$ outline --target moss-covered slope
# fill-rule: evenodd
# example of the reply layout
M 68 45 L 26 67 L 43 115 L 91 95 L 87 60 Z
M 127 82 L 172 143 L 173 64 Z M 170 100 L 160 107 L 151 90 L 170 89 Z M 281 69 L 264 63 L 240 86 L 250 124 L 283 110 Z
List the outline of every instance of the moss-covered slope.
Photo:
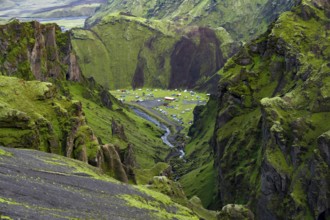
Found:
M 197 87 L 199 89 L 214 93 L 218 77 L 213 74 L 223 66 L 224 62 L 236 52 L 240 41 L 247 41 L 264 32 L 266 28 L 280 13 L 289 9 L 295 4 L 295 0 L 285 1 L 281 0 L 276 2 L 267 0 L 251 1 L 220 1 L 222 2 L 204 0 L 196 1 L 134 1 L 130 2 L 114 1 L 109 1 L 107 6 L 102 7 L 95 15 L 86 21 L 86 30 L 73 30 L 74 48 L 79 58 L 79 62 L 84 74 L 95 78 L 97 82 L 112 89 L 132 87 L 191 88 Z
M 117 0 L 109 1 L 107 6 L 103 6 L 96 14 L 87 20 L 87 25 L 91 26 L 107 15 L 116 12 L 122 12 L 129 13 L 135 16 L 151 19 L 169 20 L 173 21 L 178 25 L 194 25 L 210 27 L 215 29 L 221 27 L 225 28 L 235 40 L 249 40 L 264 32 L 267 28 L 268 24 L 272 22 L 279 14 L 291 8 L 297 1 L 293 0 L 279 0 L 275 1 L 265 0 L 240 0 L 236 1 L 226 0 L 219 1 L 201 0 L 194 1 L 188 0 L 171 0 L 167 1 L 157 0 L 135 0 L 128 2 L 124 2 Z
M 108 15 L 104 17 L 95 25 L 87 30 L 77 29 L 72 32 L 73 47 L 78 56 L 78 61 L 82 69 L 83 74 L 89 77 L 93 77 L 96 81 L 104 86 L 112 89 L 132 87 L 144 87 L 175 88 L 179 87 L 192 88 L 210 77 L 223 66 L 225 58 L 231 53 L 222 51 L 232 51 L 232 42 L 223 28 L 216 31 L 206 28 L 192 27 L 186 28 L 178 27 L 171 21 L 149 20 L 121 13 Z M 223 43 L 226 38 L 226 44 Z
M 328 121 L 329 113 L 328 80 L 330 68 L 329 61 L 329 42 L 330 6 L 328 1 L 318 0 L 305 0 L 291 11 L 283 14 L 271 27 L 269 31 L 256 40 L 244 46 L 240 52 L 227 62 L 225 66 L 219 73 L 222 77 L 219 84 L 216 123 L 212 144 L 215 154 L 215 163 L 217 175 L 218 195 L 219 206 L 231 203 L 249 204 L 259 219 L 300 219 L 304 218 L 313 219 L 321 218 L 329 215 L 329 145 L 328 133 L 330 129 Z
M 115 99 L 110 93 L 91 78 L 86 78 L 80 74 L 80 68 L 72 51 L 68 33 L 62 33 L 56 25 L 42 25 L 36 22 L 24 23 L 14 21 L 7 25 L 0 26 L 0 37 L 3 49 L 0 53 L 0 68 L 4 76 L 0 76 L 1 93 L 0 100 L 1 104 L 0 133 L 0 144 L 9 147 L 26 147 L 54 153 L 81 160 L 90 164 L 100 167 L 110 175 L 125 182 L 129 181 L 136 182 L 134 175 L 134 169 L 144 169 L 152 167 L 157 163 L 164 160 L 170 150 L 160 139 L 162 132 L 159 128 L 141 119 Z M 35 79 L 53 82 L 27 81 L 23 79 Z M 20 69 L 23 63 L 25 68 Z
M 100 143 L 106 144 L 110 143 L 116 146 L 122 154 L 122 159 L 124 159 L 125 150 L 129 144 L 133 145 L 134 156 L 136 160 L 135 168 L 140 168 L 144 169 L 153 167 L 158 162 L 164 161 L 170 149 L 161 141 L 162 132 L 160 128 L 138 117 L 133 111 L 113 100 L 111 109 L 107 108 L 101 103 L 98 101 L 100 94 L 92 89 L 87 89 L 79 83 L 74 83 L 67 86 L 73 98 L 81 101 L 86 119 L 88 125 L 92 128 Z
M 217 103 L 216 97 L 212 95 L 207 105 L 208 106 L 199 106 L 194 109 L 194 123 L 191 127 L 188 134 L 191 138 L 191 140 L 185 147 L 185 162 L 178 165 L 178 167 L 174 166 L 178 171 L 182 175 L 179 180 L 183 187 L 186 194 L 189 198 L 195 195 L 199 197 L 205 207 L 210 208 L 215 203 L 214 199 L 216 194 L 216 172 L 214 168 L 213 152 L 210 143 L 213 133 L 215 124 L 214 119 L 216 117 L 217 107 L 216 109 Z

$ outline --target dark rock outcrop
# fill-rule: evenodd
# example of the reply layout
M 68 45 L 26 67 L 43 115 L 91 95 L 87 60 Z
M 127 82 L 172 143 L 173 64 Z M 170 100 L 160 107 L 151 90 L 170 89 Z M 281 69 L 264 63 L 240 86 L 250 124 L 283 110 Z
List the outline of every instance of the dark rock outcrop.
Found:
M 181 87 L 194 88 L 199 80 L 210 77 L 218 70 L 222 67 L 224 63 L 224 59 L 220 47 L 221 43 L 213 30 L 207 28 L 203 28 L 199 27 L 188 32 L 187 37 L 182 37 L 180 41 L 176 43 L 173 51 L 171 57 L 171 76 L 169 86 L 170 89 Z
M 112 133 L 113 134 L 111 135 L 116 136 L 125 141 L 127 141 L 127 138 L 125 134 L 124 127 L 124 126 L 119 123 L 119 122 L 114 119 L 113 118 L 111 127 Z
M 104 145 L 102 146 L 101 147 L 102 153 L 103 157 L 102 155 L 101 167 L 105 167 L 103 169 L 110 173 L 111 176 L 115 176 L 114 177 L 122 182 L 128 183 L 128 179 L 124 168 L 119 155 L 114 146 L 112 145 Z

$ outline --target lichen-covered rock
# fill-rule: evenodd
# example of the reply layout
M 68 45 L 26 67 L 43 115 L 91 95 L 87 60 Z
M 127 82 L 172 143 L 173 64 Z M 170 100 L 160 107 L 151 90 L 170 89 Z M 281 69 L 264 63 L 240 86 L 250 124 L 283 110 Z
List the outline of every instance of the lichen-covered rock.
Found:
M 128 183 L 128 179 L 124 168 L 119 155 L 114 146 L 112 145 L 102 145 L 101 148 L 103 156 L 104 161 L 100 162 L 104 165 L 101 165 L 101 167 L 104 166 L 104 168 L 103 169 L 110 173 L 110 175 L 123 182 Z
M 7 147 L 11 147 L 30 148 L 58 154 L 77 159 L 86 162 L 94 161 L 99 149 L 99 144 L 92 130 L 86 123 L 81 104 L 79 101 L 70 101 L 60 96 L 57 92 L 57 88 L 51 83 L 35 81 L 27 81 L 12 77 L 0 76 L 1 87 L 0 106 L 0 144 Z
M 1 218 L 6 219 L 79 219 L 152 219 L 166 220 L 167 219 L 188 219 L 195 220 L 199 219 L 190 208 L 181 205 L 173 201 L 166 195 L 147 189 L 143 186 L 131 186 L 127 184 L 123 184 L 108 176 L 101 172 L 96 168 L 81 162 L 56 155 L 38 151 L 28 150 L 12 149 L 0 147 L 0 188 L 3 189 L 1 193 L 0 208 Z
M 254 214 L 247 208 L 242 205 L 231 204 L 227 204 L 229 205 L 224 206 L 221 211 L 219 215 L 218 214 L 218 219 L 229 220 L 233 219 L 242 220 L 253 220 L 254 218 Z
M 154 176 L 152 180 L 149 182 L 148 187 L 149 188 L 162 193 L 171 197 L 175 201 L 180 202 L 178 203 L 186 202 L 186 197 L 182 188 L 180 184 L 173 181 L 169 179 L 165 176 Z
M 119 122 L 114 119 L 112 121 L 111 128 L 113 137 L 114 136 L 116 136 L 125 141 L 127 141 L 127 138 L 125 134 L 124 126 L 119 123 Z
M 0 33 L 1 49 L 0 56 L 4 58 L 0 62 L 1 71 L 3 75 L 16 76 L 27 80 L 36 79 L 42 81 L 46 81 L 52 79 L 68 79 L 78 81 L 82 78 L 79 66 L 77 64 L 77 59 L 71 48 L 70 38 L 68 33 L 62 33 L 60 27 L 54 24 L 43 25 L 35 21 L 27 23 L 20 23 L 17 19 L 7 24 L 0 26 Z

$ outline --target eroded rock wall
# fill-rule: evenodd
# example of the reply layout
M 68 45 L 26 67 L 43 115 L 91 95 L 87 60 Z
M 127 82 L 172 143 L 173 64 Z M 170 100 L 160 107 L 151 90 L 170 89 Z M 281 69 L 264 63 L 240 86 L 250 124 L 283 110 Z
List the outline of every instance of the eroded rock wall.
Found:
M 227 62 L 224 67 L 219 73 L 221 76 L 217 98 L 217 112 L 215 129 L 213 139 L 211 143 L 215 156 L 215 166 L 217 170 L 217 198 L 219 207 L 229 204 L 248 204 L 249 208 L 256 214 L 257 219 L 297 219 L 308 218 L 315 219 L 329 217 L 329 154 L 328 133 L 330 128 L 327 122 L 330 112 L 328 96 L 329 92 L 328 83 L 329 79 L 329 27 L 329 4 L 325 1 L 303 1 L 301 5 L 294 8 L 292 12 L 284 13 L 270 28 L 267 33 L 243 47 L 240 52 Z
M 15 76 L 29 80 L 34 79 L 44 81 L 48 81 L 52 79 L 56 79 L 63 80 L 68 79 L 76 81 L 81 80 L 81 72 L 76 57 L 71 48 L 70 38 L 68 33 L 62 33 L 60 28 L 56 25 L 52 24 L 46 25 L 41 24 L 35 21 L 27 23 L 20 23 L 17 19 L 8 24 L 0 26 L 0 43 L 1 49 L 0 56 L 2 57 L 0 65 L 0 70 L 2 75 Z

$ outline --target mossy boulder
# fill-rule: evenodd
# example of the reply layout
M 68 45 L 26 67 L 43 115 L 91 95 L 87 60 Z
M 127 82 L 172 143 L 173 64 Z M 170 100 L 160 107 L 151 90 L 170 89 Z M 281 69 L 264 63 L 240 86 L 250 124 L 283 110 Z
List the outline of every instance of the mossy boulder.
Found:
M 247 208 L 241 205 L 231 204 L 227 204 L 229 205 L 224 206 L 221 211 L 219 215 L 218 214 L 218 219 L 231 220 L 231 219 L 244 220 L 253 220 L 254 218 L 254 214 Z

